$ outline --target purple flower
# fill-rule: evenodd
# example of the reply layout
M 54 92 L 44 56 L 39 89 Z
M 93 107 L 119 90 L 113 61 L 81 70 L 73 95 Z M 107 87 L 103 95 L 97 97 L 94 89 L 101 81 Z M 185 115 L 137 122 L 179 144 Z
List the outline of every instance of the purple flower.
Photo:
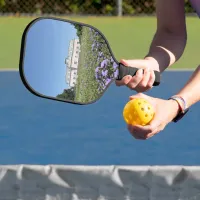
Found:
M 100 57 L 102 57 L 103 53 L 104 52 L 99 52 L 98 55 Z
M 98 73 L 95 73 L 95 78 L 98 79 Z
M 98 66 L 95 70 L 96 74 L 99 70 L 99 67 Z
M 112 80 L 108 78 L 107 80 L 106 78 L 106 85 L 108 85 L 111 81 Z
M 102 88 L 104 89 L 108 86 L 106 85 Z
M 114 77 L 116 78 L 117 77 L 119 73 L 118 74 L 118 70 L 117 69 L 114 73 Z
M 93 43 L 92 46 L 92 52 L 95 46 L 95 43 Z
M 97 57 L 97 62 L 99 63 L 101 58 L 99 57 Z
M 104 84 L 102 79 L 100 82 L 100 86 L 102 86 L 103 88 Z
M 105 66 L 108 64 L 108 60 L 106 59 L 102 61 L 101 64 L 101 68 L 107 67 Z
M 106 60 L 103 60 L 101 63 L 101 68 L 103 68 L 105 66 L 106 62 Z
M 108 70 L 104 71 L 102 71 L 102 75 L 105 76 L 107 76 L 108 72 Z
M 113 68 L 116 69 L 117 69 L 118 66 L 117 63 L 114 62 L 113 64 Z

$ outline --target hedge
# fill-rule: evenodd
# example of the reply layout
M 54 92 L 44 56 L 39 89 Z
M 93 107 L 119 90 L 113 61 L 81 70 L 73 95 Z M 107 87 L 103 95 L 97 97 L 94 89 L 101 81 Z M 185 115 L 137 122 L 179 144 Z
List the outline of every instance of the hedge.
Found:
M 104 15 L 116 15 L 117 11 L 117 0 L 0 0 L 0 13 L 19 13 L 42 14 L 84 14 L 93 15 L 91 14 Z M 145 14 L 150 14 L 155 13 L 155 0 L 123 0 L 122 6 L 124 15 Z M 193 12 L 192 8 L 188 0 L 185 0 L 185 9 L 187 13 Z

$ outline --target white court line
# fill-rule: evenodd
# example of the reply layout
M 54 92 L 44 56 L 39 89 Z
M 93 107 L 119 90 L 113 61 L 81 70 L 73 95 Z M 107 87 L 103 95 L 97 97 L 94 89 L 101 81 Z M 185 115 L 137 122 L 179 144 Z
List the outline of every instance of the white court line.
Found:
M 0 69 L 0 72 L 10 72 L 19 71 L 19 69 L 15 68 L 17 69 Z
M 183 71 L 181 72 L 188 71 L 194 71 L 196 69 L 185 68 L 181 68 L 183 69 L 167 69 L 166 71 L 180 72 Z

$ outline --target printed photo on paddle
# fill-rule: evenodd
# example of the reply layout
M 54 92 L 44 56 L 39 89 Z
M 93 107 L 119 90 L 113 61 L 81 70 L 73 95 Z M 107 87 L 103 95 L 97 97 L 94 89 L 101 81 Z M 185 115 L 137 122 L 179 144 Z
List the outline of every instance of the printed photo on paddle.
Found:
M 78 25 L 73 25 L 77 30 L 77 36 L 79 37 L 70 41 L 68 57 L 66 59 L 66 81 L 69 86 L 69 89 L 65 89 L 62 94 L 57 95 L 58 98 L 63 98 L 67 100 L 72 100 L 78 102 L 90 102 L 96 100 L 103 92 L 117 72 L 117 63 L 113 60 L 112 56 L 104 39 L 99 33 L 90 27 Z

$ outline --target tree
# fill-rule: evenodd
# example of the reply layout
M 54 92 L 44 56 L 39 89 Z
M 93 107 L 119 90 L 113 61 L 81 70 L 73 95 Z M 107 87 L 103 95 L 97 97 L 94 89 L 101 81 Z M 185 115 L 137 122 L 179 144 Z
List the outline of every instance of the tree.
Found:
M 82 30 L 82 26 L 78 24 L 73 24 L 75 29 L 77 30 L 77 35 L 79 39 L 80 44 L 81 42 Z
M 65 100 L 74 100 L 75 98 L 75 89 L 74 87 L 67 89 L 66 90 L 65 88 L 62 94 L 57 95 L 57 98 Z
M 37 13 L 37 12 L 53 14 L 87 14 L 92 15 L 90 14 L 105 15 L 116 15 L 117 5 L 117 0 L 0 0 L 0 11 L 4 13 L 11 13 L 9 12 L 17 13 L 15 12 L 24 13 Z M 138 14 L 148 14 L 155 13 L 155 0 L 123 0 L 122 6 L 123 8 L 123 14 L 127 15 Z M 192 12 L 194 11 L 191 6 L 189 0 L 185 0 L 185 8 L 186 12 Z

